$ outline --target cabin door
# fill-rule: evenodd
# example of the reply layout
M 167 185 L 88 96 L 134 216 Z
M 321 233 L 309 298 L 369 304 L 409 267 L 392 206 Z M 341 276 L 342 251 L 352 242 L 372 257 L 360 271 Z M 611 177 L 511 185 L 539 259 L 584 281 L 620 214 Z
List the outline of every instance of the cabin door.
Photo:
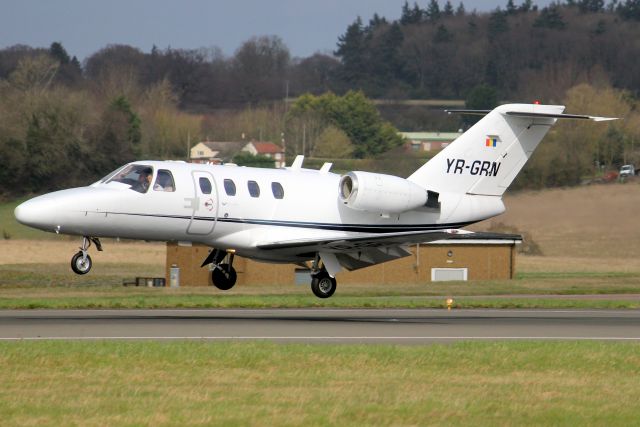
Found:
M 194 197 L 185 199 L 186 207 L 192 209 L 191 218 L 187 228 L 187 234 L 192 235 L 207 235 L 212 233 L 217 221 L 218 207 L 218 198 L 217 189 L 213 175 L 208 171 L 191 171 L 194 189 Z

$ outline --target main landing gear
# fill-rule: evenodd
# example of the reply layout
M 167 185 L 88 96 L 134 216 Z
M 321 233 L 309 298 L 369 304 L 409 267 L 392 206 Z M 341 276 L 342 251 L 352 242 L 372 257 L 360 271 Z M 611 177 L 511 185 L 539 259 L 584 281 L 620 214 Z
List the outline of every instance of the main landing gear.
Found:
M 320 258 L 317 253 L 311 267 L 312 273 L 311 289 L 315 296 L 323 299 L 331 297 L 335 293 L 337 286 L 337 282 L 335 278 L 330 276 L 324 264 L 319 268 Z
M 102 251 L 103 250 L 100 242 L 98 238 L 84 236 L 83 238 L 82 245 L 79 252 L 74 255 L 71 260 L 71 267 L 75 274 L 83 275 L 87 273 L 91 270 L 92 264 L 92 260 L 88 253 L 88 250 L 92 242 L 94 243 L 98 251 Z
M 212 264 L 211 277 L 213 285 L 222 290 L 229 290 L 235 285 L 237 278 L 237 274 L 232 265 L 233 263 L 235 250 L 224 251 L 216 249 L 210 253 L 203 263 L 202 267 L 208 264 Z
M 335 278 L 331 277 L 327 271 L 323 268 L 316 273 L 312 274 L 311 289 L 315 296 L 319 298 L 328 298 L 332 296 L 335 292 L 337 287 L 337 282 Z

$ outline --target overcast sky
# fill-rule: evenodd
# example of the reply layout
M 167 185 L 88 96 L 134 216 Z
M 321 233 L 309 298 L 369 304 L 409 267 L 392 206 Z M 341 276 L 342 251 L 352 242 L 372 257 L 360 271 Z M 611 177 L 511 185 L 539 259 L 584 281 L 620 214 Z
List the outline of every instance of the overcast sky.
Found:
M 149 53 L 154 44 L 160 48 L 193 48 L 219 46 L 225 54 L 230 55 L 246 40 L 255 35 L 276 35 L 281 37 L 294 56 L 305 57 L 317 52 L 330 52 L 335 49 L 337 39 L 359 14 L 366 23 L 375 12 L 389 19 L 398 19 L 405 0 L 181 0 L 0 0 L 0 48 L 23 43 L 34 47 L 47 47 L 54 41 L 62 42 L 68 52 L 81 60 L 109 44 L 129 44 Z M 508 0 L 464 0 L 466 10 L 486 11 L 505 6 Z M 533 0 L 539 7 L 548 4 L 550 0 Z M 429 0 L 418 0 L 418 4 L 424 8 Z M 452 0 L 456 8 L 460 0 Z M 440 0 L 441 8 L 446 0 Z

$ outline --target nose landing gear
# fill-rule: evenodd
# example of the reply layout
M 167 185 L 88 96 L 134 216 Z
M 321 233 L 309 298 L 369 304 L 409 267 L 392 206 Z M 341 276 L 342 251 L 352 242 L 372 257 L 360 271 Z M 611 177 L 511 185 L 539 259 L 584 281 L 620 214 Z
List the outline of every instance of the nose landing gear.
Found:
M 98 238 L 88 237 L 86 235 L 83 239 L 82 245 L 79 252 L 74 255 L 71 260 L 71 267 L 74 273 L 81 275 L 87 274 L 91 270 L 92 264 L 92 260 L 88 253 L 88 250 L 92 242 L 94 243 L 98 251 L 102 251 L 103 250 L 100 242 Z

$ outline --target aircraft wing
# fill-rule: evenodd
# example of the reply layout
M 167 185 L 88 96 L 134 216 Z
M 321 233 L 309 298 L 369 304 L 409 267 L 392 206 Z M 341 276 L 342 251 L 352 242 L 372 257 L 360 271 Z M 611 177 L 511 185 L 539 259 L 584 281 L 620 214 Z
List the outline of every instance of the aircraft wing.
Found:
M 258 249 L 265 250 L 272 250 L 285 251 L 291 253 L 295 253 L 316 252 L 320 251 L 337 253 L 371 247 L 379 247 L 403 245 L 418 243 L 424 243 L 448 238 L 454 235 L 461 235 L 473 233 L 465 230 L 449 229 L 437 230 L 388 233 L 362 233 L 355 237 L 345 238 L 323 239 L 301 239 L 272 242 L 262 242 L 257 245 Z
M 350 238 L 320 239 L 305 239 L 259 243 L 256 248 L 267 251 L 274 251 L 282 254 L 312 258 L 316 253 L 325 254 L 333 254 L 341 266 L 348 270 L 353 270 L 407 256 L 411 254 L 407 246 L 416 243 L 425 243 L 438 240 L 442 240 L 455 236 L 462 236 L 473 233 L 465 230 L 451 229 L 439 230 L 389 233 L 366 233 Z

